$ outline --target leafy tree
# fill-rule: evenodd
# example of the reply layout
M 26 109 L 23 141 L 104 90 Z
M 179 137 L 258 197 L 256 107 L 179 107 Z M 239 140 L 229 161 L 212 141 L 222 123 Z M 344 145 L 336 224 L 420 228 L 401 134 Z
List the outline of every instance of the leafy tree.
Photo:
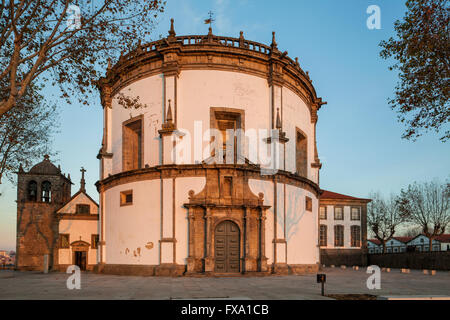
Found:
M 57 129 L 57 110 L 55 105 L 49 105 L 45 103 L 44 98 L 33 84 L 31 84 L 25 95 L 17 99 L 16 106 L 5 113 L 0 119 L 0 184 L 4 176 L 13 183 L 13 173 L 17 171 L 21 165 L 27 167 L 40 158 L 45 154 L 52 154 L 51 147 L 52 138 Z
M 392 194 L 388 200 L 386 200 L 378 193 L 373 193 L 368 196 L 372 201 L 368 204 L 367 211 L 367 224 L 376 239 L 380 241 L 384 254 L 386 251 L 386 243 L 393 238 L 399 226 L 406 221 L 407 216 L 400 209 L 397 197 Z
M 394 22 L 397 35 L 397 39 L 391 38 L 387 41 L 382 41 L 379 45 L 383 48 L 380 54 L 383 59 L 393 58 L 397 61 L 391 66 L 389 70 L 398 70 L 400 80 L 395 89 L 395 97 L 389 100 L 391 107 L 397 111 L 399 121 L 406 124 L 406 129 L 402 137 L 408 139 L 416 140 L 425 131 L 433 130 L 439 133 L 441 130 L 445 130 L 440 138 L 441 142 L 450 139 L 450 130 L 446 130 L 450 118 L 449 98 L 450 94 L 450 38 L 449 18 L 450 8 L 448 0 L 406 0 L 407 13 L 403 20 Z
M 408 216 L 408 220 L 421 227 L 423 234 L 429 238 L 430 243 L 429 250 L 432 251 L 432 240 L 437 236 L 443 234 L 450 223 L 450 183 L 441 184 L 436 181 L 428 183 L 416 183 L 409 185 L 407 189 L 401 191 L 399 206 L 401 211 Z
M 104 71 L 110 58 L 114 58 L 137 46 L 139 39 L 144 39 L 154 27 L 153 20 L 164 10 L 165 0 L 81 0 L 77 1 L 63 0 L 2 0 L 0 4 L 0 78 L 6 94 L 0 101 L 0 117 L 16 105 L 17 101 L 25 95 L 30 86 L 35 80 L 59 86 L 63 97 L 70 103 L 73 96 L 83 104 L 88 104 L 88 100 L 94 90 L 99 68 Z

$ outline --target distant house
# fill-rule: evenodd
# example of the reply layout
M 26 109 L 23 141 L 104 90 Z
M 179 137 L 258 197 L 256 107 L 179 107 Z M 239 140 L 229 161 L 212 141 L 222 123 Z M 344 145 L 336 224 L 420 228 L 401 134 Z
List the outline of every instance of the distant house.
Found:
M 413 238 L 411 237 L 393 237 L 393 238 L 386 242 L 386 253 L 395 253 L 406 252 L 407 250 L 407 243 Z M 383 246 L 382 246 L 380 241 L 376 239 L 369 239 L 368 242 L 368 253 L 370 254 L 379 253 L 383 253 Z
M 371 254 L 378 253 L 382 253 L 382 248 L 381 243 L 379 240 L 375 239 L 368 239 L 367 242 L 368 253 Z
M 364 264 L 363 258 L 367 243 L 367 205 L 372 199 L 359 198 L 324 190 L 320 197 L 319 216 L 319 241 L 321 260 L 322 264 L 333 265 L 348 264 L 355 265 Z
M 450 234 L 442 234 L 434 239 L 440 242 L 441 250 L 442 251 L 450 251 Z
M 429 238 L 422 234 L 415 237 L 394 237 L 386 243 L 386 253 L 398 253 L 410 251 L 424 252 L 429 251 Z M 432 246 L 432 251 L 450 251 L 450 234 L 444 234 L 433 239 Z M 379 240 L 375 239 L 368 239 L 367 241 L 368 253 L 370 254 L 383 253 L 383 248 Z
M 423 251 L 429 251 L 429 238 L 426 236 L 422 234 L 419 235 L 411 239 L 408 243 L 408 247 L 416 251 L 422 252 Z M 441 251 L 441 244 L 439 240 L 437 239 L 433 239 L 432 244 L 432 251 Z M 445 236 L 450 236 L 450 235 L 442 235 Z

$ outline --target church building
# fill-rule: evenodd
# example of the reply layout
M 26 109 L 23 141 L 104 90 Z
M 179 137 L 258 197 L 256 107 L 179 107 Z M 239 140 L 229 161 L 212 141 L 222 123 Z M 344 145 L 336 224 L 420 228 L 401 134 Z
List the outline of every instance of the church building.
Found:
M 37 271 L 50 270 L 56 270 L 65 271 L 69 265 L 78 265 L 81 270 L 93 270 L 97 262 L 98 224 L 98 205 L 86 192 L 85 188 L 84 169 L 82 169 L 82 176 L 80 184 L 80 190 L 71 197 L 71 190 L 72 182 L 69 175 L 62 174 L 60 167 L 55 166 L 46 154 L 43 161 L 33 166 L 27 173 L 21 166 L 18 173 L 17 216 L 16 269 Z
M 216 36 L 210 28 L 207 35 L 176 36 L 173 21 L 167 38 L 141 45 L 121 57 L 114 66 L 109 66 L 105 77 L 98 82 L 104 114 L 104 130 L 101 150 L 98 155 L 101 175 L 97 185 L 100 197 L 99 271 L 105 273 L 151 275 L 214 274 L 234 273 L 249 274 L 293 274 L 318 271 L 319 263 L 319 171 L 321 167 L 316 144 L 316 126 L 319 110 L 324 103 L 317 95 L 308 73 L 301 69 L 298 59 L 294 60 L 278 48 L 274 32 L 270 46 L 245 39 L 242 31 L 239 38 Z M 145 106 L 141 108 L 125 108 L 119 103 L 127 96 L 138 97 Z
M 291 59 L 285 51 L 280 51 L 273 32 L 271 45 L 249 41 L 241 31 L 239 38 L 216 36 L 210 27 L 208 35 L 176 36 L 172 19 L 168 37 L 138 46 L 120 57 L 115 65 L 109 64 L 105 76 L 98 81 L 103 113 L 103 138 L 99 153 L 100 177 L 96 184 L 99 195 L 99 205 L 86 192 L 83 168 L 79 191 L 71 196 L 72 181 L 46 157 L 27 172 L 20 168 L 18 175 L 17 214 L 17 269 L 22 270 L 64 270 L 70 265 L 77 265 L 83 270 L 122 275 L 161 275 L 165 276 L 242 274 L 259 275 L 316 273 L 323 259 L 333 260 L 344 252 L 351 253 L 359 263 L 366 249 L 366 206 L 370 199 L 360 199 L 323 190 L 319 187 L 321 163 L 319 159 L 316 140 L 317 113 L 325 103 L 318 97 L 308 73 L 301 68 L 298 58 Z M 123 102 L 138 100 L 142 104 L 140 108 L 124 107 Z

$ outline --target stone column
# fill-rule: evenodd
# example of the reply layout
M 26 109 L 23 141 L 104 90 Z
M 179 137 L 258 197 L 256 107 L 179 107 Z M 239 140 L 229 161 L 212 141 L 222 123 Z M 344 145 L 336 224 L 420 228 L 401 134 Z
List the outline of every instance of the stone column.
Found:
M 244 234 L 243 241 L 244 241 L 243 246 L 243 264 L 242 264 L 244 273 L 250 271 L 252 271 L 251 263 L 250 258 L 251 260 L 250 253 L 250 237 L 249 232 L 250 232 L 249 228 L 250 218 L 249 209 L 248 207 L 244 207 L 244 215 L 243 219 L 244 223 L 244 231 L 243 229 Z
M 195 241 L 194 237 L 195 233 L 195 227 L 194 225 L 195 221 L 194 208 L 189 206 L 188 211 L 188 218 L 189 238 L 189 242 L 187 264 L 187 272 L 189 273 L 193 273 L 196 271 L 195 268 L 196 253 L 195 250 Z
M 260 216 L 258 217 L 259 223 L 260 242 L 259 244 L 260 248 L 259 265 L 259 271 L 262 272 L 266 272 L 268 271 L 267 260 L 268 260 L 266 256 L 265 255 L 265 225 L 266 215 L 265 208 L 261 207 L 259 208 L 260 212 Z
M 205 229 L 205 239 L 206 244 L 204 262 L 204 271 L 207 273 L 214 272 L 214 258 L 211 247 L 213 244 L 213 237 L 211 228 L 211 218 L 212 216 L 210 207 L 206 207 L 205 216 L 204 215 L 206 228 Z

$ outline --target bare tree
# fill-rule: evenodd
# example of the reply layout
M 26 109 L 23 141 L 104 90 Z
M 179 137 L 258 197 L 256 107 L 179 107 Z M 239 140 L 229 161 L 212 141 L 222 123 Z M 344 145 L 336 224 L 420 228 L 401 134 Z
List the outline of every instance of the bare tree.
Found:
M 380 241 L 384 254 L 386 251 L 386 244 L 394 235 L 400 225 L 406 221 L 406 215 L 400 210 L 397 196 L 391 195 L 387 201 L 378 192 L 368 195 L 373 200 L 368 204 L 367 211 L 367 220 L 368 226 L 376 239 Z
M 399 203 L 400 209 L 403 213 L 408 216 L 410 221 L 421 227 L 423 234 L 429 238 L 429 250 L 432 251 L 432 242 L 435 237 L 444 233 L 450 222 L 450 182 L 441 184 L 437 181 L 433 181 L 429 183 L 416 183 L 409 185 L 407 190 L 402 190 Z
M 19 170 L 20 165 L 27 167 L 45 154 L 54 154 L 51 150 L 51 144 L 53 136 L 57 131 L 57 113 L 56 106 L 46 104 L 43 97 L 35 86 L 31 84 L 25 95 L 19 98 L 16 103 L 16 107 L 5 113 L 0 119 L 0 184 L 4 176 L 12 182 L 14 181 L 12 173 Z
M 154 21 L 158 14 L 164 10 L 165 0 L 82 0 L 78 1 L 62 0 L 0 0 L 0 78 L 6 95 L 0 99 L 0 117 L 16 105 L 18 99 L 24 96 L 32 83 L 39 79 L 53 85 L 58 85 L 66 101 L 70 103 L 74 96 L 81 103 L 87 105 L 90 97 L 94 90 L 99 68 L 104 70 L 110 58 L 115 58 L 139 45 L 140 39 L 144 39 L 154 27 Z
M 401 233 L 403 234 L 401 235 L 408 237 L 415 237 L 420 234 L 421 234 L 422 228 L 420 226 L 416 226 L 414 225 L 409 227 Z

